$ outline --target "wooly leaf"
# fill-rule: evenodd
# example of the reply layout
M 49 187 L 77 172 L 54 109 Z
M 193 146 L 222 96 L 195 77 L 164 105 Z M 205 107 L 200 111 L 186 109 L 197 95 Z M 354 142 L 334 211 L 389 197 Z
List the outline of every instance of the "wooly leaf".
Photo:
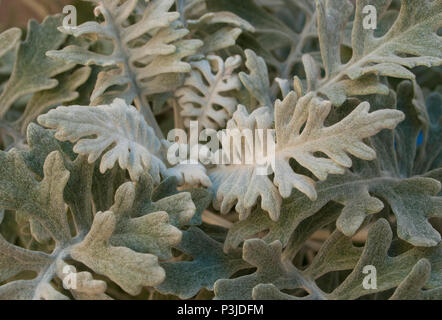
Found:
M 187 38 L 197 39 L 202 40 L 203 45 L 199 48 L 195 55 L 189 58 L 192 69 L 191 73 L 188 77 L 183 89 L 176 90 L 179 96 L 194 84 L 199 78 L 198 71 L 204 76 L 204 80 L 209 82 L 208 90 L 212 92 L 216 88 L 223 85 L 219 82 L 231 74 L 231 68 L 236 69 L 240 63 L 237 56 L 234 60 L 227 59 L 227 68 L 224 72 L 224 60 L 217 61 L 214 56 L 220 53 L 228 52 L 236 43 L 236 41 L 243 31 L 254 32 L 254 27 L 245 20 L 232 13 L 227 11 L 213 12 L 208 12 L 203 0 L 190 1 L 177 1 L 176 6 L 177 10 L 180 14 L 180 20 L 189 31 Z M 174 94 L 170 92 L 156 94 L 151 97 L 153 104 L 154 111 L 162 110 L 175 103 L 172 99 Z M 183 119 L 178 116 L 175 120 L 175 125 L 180 128 L 188 122 L 189 111 L 193 116 L 198 108 L 191 108 L 190 103 L 186 103 L 186 111 L 182 110 L 181 106 L 173 106 L 176 113 L 182 113 Z M 238 86 L 236 76 L 231 80 L 225 79 L 228 85 L 233 85 L 236 90 Z M 216 74 L 216 81 L 211 84 L 211 66 Z M 203 59 L 207 59 L 209 61 L 192 63 L 192 59 Z M 199 105 L 200 99 L 195 96 L 192 101 L 195 105 Z M 225 103 L 233 98 L 227 97 L 223 99 Z M 221 99 L 221 95 L 215 94 L 216 98 Z M 206 85 L 201 83 L 200 85 L 202 90 Z M 234 62 L 234 65 L 228 66 L 230 62 Z M 210 96 L 205 96 L 206 99 L 210 99 Z M 225 77 L 221 77 L 225 71 Z M 203 91 L 201 95 L 207 95 Z
M 277 77 L 284 79 L 288 79 L 297 63 L 301 61 L 302 56 L 306 49 L 312 50 L 311 40 L 317 38 L 316 17 L 315 10 L 313 1 L 294 0 L 285 0 L 278 3 L 275 0 L 267 5 L 260 6 L 252 0 L 237 1 L 221 0 L 206 0 L 209 11 L 223 11 L 227 10 L 247 21 L 255 28 L 254 33 L 246 32 L 236 41 L 243 48 L 252 49 L 265 59 L 266 62 L 277 70 Z
M 321 47 L 321 54 L 326 75 L 324 79 L 320 79 L 312 90 L 317 90 L 327 95 L 334 105 L 343 105 L 347 96 L 374 94 L 388 94 L 388 88 L 375 79 L 374 75 L 378 75 L 406 79 L 415 79 L 414 74 L 407 69 L 420 65 L 429 66 L 436 66 L 442 63 L 441 40 L 437 33 L 437 28 L 440 27 L 442 2 L 438 1 L 426 1 L 418 2 L 410 0 L 402 0 L 399 14 L 391 27 L 380 37 L 375 37 L 374 30 L 364 28 L 364 17 L 363 8 L 367 5 L 375 6 L 378 15 L 382 15 L 390 5 L 391 0 L 381 0 L 375 1 L 361 0 L 357 1 L 352 33 L 352 58 L 345 64 L 341 63 L 340 47 L 343 31 L 353 10 L 353 5 L 347 0 L 338 1 L 318 0 L 317 2 L 319 39 Z M 307 74 L 311 73 L 306 69 Z
M 422 127 L 426 127 L 425 133 L 430 136 L 428 128 L 424 121 L 426 112 L 424 108 L 419 109 L 419 105 L 414 98 L 412 83 L 404 82 L 399 85 L 397 101 L 394 94 L 387 96 L 377 96 L 370 98 L 373 108 L 383 110 L 396 106 L 406 114 L 408 122 L 399 124 L 395 131 L 384 131 L 371 138 L 371 144 L 378 156 L 374 162 L 354 161 L 353 172 L 348 171 L 341 175 L 331 175 L 327 180 L 316 183 L 316 200 L 312 202 L 306 195 L 296 191 L 282 203 L 281 211 L 285 213 L 276 222 L 263 215 L 259 209 L 251 215 L 249 219 L 236 223 L 229 231 L 225 244 L 225 248 L 235 247 L 248 237 L 260 231 L 270 230 L 264 239 L 269 242 L 280 239 L 284 246 L 303 220 L 315 214 L 331 201 L 345 205 L 336 223 L 337 228 L 348 236 L 352 236 L 359 230 L 367 215 L 381 211 L 384 205 L 380 199 L 388 203 L 397 220 L 399 237 L 417 246 L 433 246 L 440 242 L 440 235 L 427 220 L 431 217 L 440 217 L 441 207 L 439 194 L 441 177 L 437 169 L 426 173 L 422 172 L 415 176 L 411 173 L 420 163 L 415 151 L 409 156 L 411 146 L 415 144 L 417 133 Z M 393 134 L 398 137 L 409 137 L 406 139 L 397 140 L 397 147 L 395 151 Z M 348 109 L 354 111 L 351 105 L 341 107 L 341 111 Z M 411 165 L 406 163 L 406 159 L 413 159 Z M 421 150 L 425 150 L 427 145 L 422 145 Z M 410 168 L 404 176 L 405 168 Z M 416 125 L 410 127 L 410 122 Z
M 431 265 L 426 258 L 419 260 L 417 264 L 413 268 L 410 273 L 396 289 L 394 293 L 390 298 L 392 300 L 430 300 L 428 299 L 441 300 L 441 288 L 432 289 L 423 291 L 422 289 L 429 278 L 431 273 Z
M 282 250 L 281 243 L 277 241 L 268 245 L 260 239 L 252 239 L 246 241 L 244 245 L 243 259 L 248 262 L 257 267 L 257 271 L 253 274 L 230 280 L 218 280 L 215 284 L 215 294 L 218 299 L 251 299 L 252 288 L 261 283 L 271 283 L 281 281 L 288 290 L 289 275 L 291 272 L 290 265 L 286 265 L 281 260 L 281 254 Z M 293 285 L 294 287 L 300 284 L 295 282 Z M 259 251 L 259 255 L 255 254 Z
M 442 115 L 441 107 L 442 103 L 442 94 L 435 92 L 428 96 L 425 102 L 428 115 L 428 117 L 425 117 L 425 112 L 423 112 L 425 118 L 421 122 L 417 128 L 422 128 L 424 137 L 423 144 L 418 149 L 416 162 L 412 169 L 411 169 L 413 173 L 417 174 L 426 172 L 430 170 L 436 170 L 442 166 L 442 131 L 441 127 Z M 405 158 L 407 150 L 404 150 L 402 154 Z M 416 135 L 415 131 L 413 134 Z M 413 156 L 411 155 L 407 157 Z
M 256 272 L 252 274 L 233 279 L 220 279 L 215 284 L 215 293 L 217 299 L 311 299 L 355 299 L 369 293 L 381 292 L 397 287 L 397 291 L 401 292 L 411 274 L 416 273 L 416 268 L 421 268 L 422 260 L 436 267 L 433 271 L 437 275 L 441 257 L 440 247 L 422 250 L 415 248 L 393 257 L 388 254 L 392 237 L 392 232 L 387 221 L 381 218 L 369 230 L 367 241 L 363 249 L 353 246 L 350 239 L 341 234 L 337 231 L 331 235 L 323 245 L 311 264 L 305 271 L 298 270 L 282 252 L 281 242 L 277 241 L 267 244 L 259 239 L 247 240 L 244 245 L 243 258 L 258 268 Z M 338 287 L 329 293 L 325 292 L 317 286 L 316 280 L 323 274 L 338 270 L 353 270 Z M 375 267 L 377 271 L 377 289 L 367 289 L 363 288 L 363 279 L 366 275 L 361 271 L 367 264 Z M 425 285 L 434 289 L 426 291 L 426 298 L 440 298 L 440 281 L 427 281 L 429 277 L 429 269 L 426 278 L 418 280 L 421 286 Z M 303 298 L 283 293 L 279 290 L 288 289 L 292 290 L 303 288 L 308 294 Z M 420 286 L 415 280 L 412 286 Z
M 116 219 L 116 229 L 111 239 L 111 243 L 116 245 L 129 247 L 139 252 L 152 252 L 162 259 L 169 259 L 172 257 L 170 248 L 179 244 L 181 240 L 181 232 L 177 229 L 187 225 L 196 212 L 196 208 L 194 204 L 190 193 L 184 192 L 165 197 L 158 201 L 154 202 L 150 201 L 153 192 L 152 187 L 153 182 L 149 175 L 144 175 L 138 183 L 127 182 L 119 187 L 115 195 L 115 202 L 110 210 L 115 213 Z
M 225 95 L 234 90 L 239 90 L 241 86 L 238 75 L 233 72 L 241 64 L 241 60 L 240 56 L 230 57 L 224 62 L 219 56 L 207 56 L 207 59 L 191 62 L 192 70 L 190 74 L 186 79 L 183 87 L 175 91 L 181 111 L 185 127 L 189 127 L 189 121 L 197 121 L 202 128 L 207 128 L 216 129 L 225 126 L 226 121 L 230 119 L 236 109 L 238 102 L 234 97 Z
M 120 167 L 128 170 L 132 180 L 136 181 L 144 171 L 148 170 L 158 185 L 162 176 L 175 175 L 183 183 L 197 184 L 208 179 L 205 174 L 205 168 L 201 166 L 194 167 L 180 166 L 168 170 L 162 159 L 161 149 L 162 145 L 152 129 L 146 122 L 141 114 L 135 107 L 127 105 L 124 100 L 117 98 L 109 105 L 105 105 L 92 107 L 82 106 L 59 107 L 38 118 L 39 123 L 49 128 L 57 129 L 56 138 L 62 141 L 77 142 L 73 150 L 79 154 L 88 156 L 89 164 L 97 161 L 101 155 L 100 170 L 101 174 L 114 167 L 117 160 Z M 85 138 L 94 135 L 93 139 Z
M 158 182 L 160 173 L 164 173 L 166 168 L 162 160 L 157 157 L 160 147 L 160 142 L 151 127 L 149 127 L 135 107 L 129 106 L 121 99 L 115 99 L 112 104 L 93 107 L 79 106 L 59 107 L 38 118 L 39 123 L 47 127 L 57 129 L 56 138 L 63 141 L 77 142 L 74 148 L 75 153 L 87 155 L 90 163 L 94 162 L 105 152 L 101 160 L 100 169 L 101 173 L 112 168 L 117 160 L 122 169 L 128 169 L 132 179 L 137 180 L 144 169 L 149 170 L 152 175 Z M 95 134 L 96 139 L 81 139 Z M 106 151 L 112 144 L 114 147 Z
M 261 106 L 266 106 L 270 107 L 273 105 L 271 101 L 270 86 L 268 72 L 267 67 L 263 58 L 257 56 L 256 53 L 251 50 L 245 50 L 245 54 L 247 58 L 246 62 L 246 66 L 249 70 L 250 74 L 243 72 L 239 74 L 241 81 L 253 97 L 259 102 Z
M 69 177 L 69 172 L 66 170 L 61 162 L 61 156 L 57 153 L 52 153 L 45 162 L 44 173 L 44 177 L 41 182 L 37 181 L 31 171 L 27 169 L 26 163 L 18 151 L 14 149 L 7 153 L 3 152 L 0 155 L 2 163 L 2 178 L 1 197 L 0 204 L 3 209 L 14 210 L 30 215 L 39 221 L 56 241 L 62 243 L 69 241 L 71 237 L 66 216 L 66 208 L 63 200 L 63 196 L 60 190 L 63 190 Z
M 13 28 L 0 33 L 0 299 L 91 300 L 132 299 L 280 299 L 284 300 L 405 299 L 442 299 L 442 167 L 441 14 L 442 0 L 142 0 L 88 0 L 95 8 L 96 21 L 78 11 L 79 20 L 88 21 L 78 26 L 62 25 L 62 15 L 45 17 L 41 24 L 30 20 L 24 41 L 20 29 Z M 189 129 L 190 120 L 199 120 L 198 137 L 207 141 L 164 141 L 163 134 L 172 129 Z M 197 149 L 200 163 L 186 157 Z M 221 142 L 221 148 L 215 148 L 212 142 Z
M 392 129 L 404 118 L 402 112 L 395 110 L 379 110 L 368 114 L 369 103 L 362 103 L 345 118 L 331 126 L 325 128 L 324 123 L 331 109 L 331 103 L 318 98 L 312 93 L 298 99 L 296 92 L 292 92 L 282 101 L 277 100 L 275 104 L 275 133 L 276 143 L 274 155 L 268 152 L 264 159 L 256 159 L 250 165 L 242 159 L 244 165 L 235 165 L 219 166 L 209 172 L 213 183 L 212 188 L 216 194 L 215 207 L 220 209 L 221 213 L 228 213 L 236 201 L 236 211 L 240 213 L 240 219 L 246 219 L 259 196 L 261 200 L 261 207 L 268 212 L 272 220 L 279 220 L 282 198 L 288 198 L 294 188 L 299 190 L 312 200 L 317 200 L 314 180 L 307 176 L 295 173 L 288 162 L 292 158 L 315 175 L 319 180 L 324 181 L 329 174 L 342 174 L 353 164 L 348 154 L 366 160 L 373 160 L 376 155 L 375 151 L 363 143 L 363 139 L 374 135 L 385 128 Z M 272 117 L 269 109 L 264 107 L 256 110 L 249 115 L 241 105 L 229 122 L 226 129 L 260 129 L 271 129 Z M 272 166 L 274 177 L 272 182 L 266 175 L 261 175 L 256 171 L 262 165 Z M 245 147 L 241 144 L 234 146 L 236 152 L 240 154 L 243 147 L 253 157 L 253 146 L 244 141 Z M 262 138 L 254 142 L 256 150 L 263 150 L 260 144 L 271 145 Z M 323 152 L 328 158 L 315 156 L 314 152 Z
M 114 231 L 116 226 L 116 219 L 114 215 L 111 211 L 103 212 L 99 212 L 95 215 L 94 222 L 89 233 L 81 243 L 74 245 L 71 251 L 72 258 L 85 264 L 99 274 L 104 274 L 114 281 L 130 294 L 135 295 L 139 293 L 143 286 L 151 286 L 159 284 L 163 281 L 165 276 L 164 271 L 158 264 L 158 259 L 155 255 L 137 253 L 126 247 L 117 247 L 109 244 L 109 239 Z
M 35 20 L 30 20 L 26 40 L 20 43 L 14 65 L 14 70 L 7 84 L 0 97 L 0 116 L 3 117 L 17 99 L 29 94 L 44 90 L 51 89 L 57 86 L 59 82 L 53 77 L 74 67 L 74 64 L 61 61 L 55 61 L 45 55 L 47 51 L 57 49 L 65 42 L 67 36 L 58 31 L 56 27 L 61 26 L 62 16 L 50 16 L 44 20 L 42 24 L 38 24 Z
M 56 78 L 59 84 L 54 88 L 37 92 L 34 94 L 27 104 L 25 111 L 18 121 L 22 132 L 26 132 L 26 129 L 31 122 L 35 121 L 38 116 L 46 111 L 49 107 L 72 101 L 79 97 L 79 92 L 76 90 L 87 81 L 91 73 L 91 69 L 88 67 L 84 67 L 71 72 L 67 72 L 62 74 Z
M 75 299 L 111 299 L 107 292 L 107 283 L 101 280 L 94 280 L 93 274 L 87 271 L 77 271 L 76 267 L 65 261 L 68 258 L 82 263 L 95 272 L 106 276 L 131 295 L 137 295 L 144 286 L 156 286 L 164 280 L 165 274 L 164 270 L 159 264 L 158 257 L 165 259 L 171 256 L 170 248 L 179 244 L 181 237 L 180 228 L 189 223 L 196 211 L 196 207 L 192 200 L 192 193 L 182 192 L 162 197 L 163 191 L 154 189 L 153 180 L 149 175 L 143 175 L 138 182 L 127 182 L 119 187 L 115 195 L 115 203 L 108 211 L 92 214 L 92 168 L 82 156 L 75 157 L 71 146 L 58 142 L 52 133 L 32 124 L 28 132 L 28 140 L 32 142 L 31 151 L 19 151 L 14 149 L 8 152 L 1 151 L 1 166 L 5 173 L 1 175 L 5 179 L 0 196 L 0 206 L 8 210 L 8 214 L 24 212 L 31 218 L 36 220 L 55 242 L 55 247 L 48 253 L 23 248 L 8 242 L 2 237 L 0 253 L 2 257 L 0 267 L 0 281 L 11 280 L 0 287 L 0 298 L 5 299 L 68 299 L 65 289 L 72 289 L 70 293 Z M 51 282 L 57 276 L 63 283 L 71 281 L 74 273 L 77 280 L 75 287 L 55 288 Z M 23 271 L 35 271 L 38 275 L 30 280 L 13 280 L 13 277 Z M 197 196 L 199 210 L 204 210 L 207 201 Z M 68 205 L 74 219 L 72 226 L 67 214 Z M 79 213 L 82 208 L 90 213 L 90 217 L 87 212 Z
M 16 46 L 20 39 L 22 33 L 20 29 L 18 28 L 12 28 L 7 30 L 0 34 L 0 57 L 4 56 L 7 52 L 11 50 Z
M 229 277 L 237 271 L 248 267 L 249 265 L 241 259 L 241 250 L 233 250 L 227 254 L 222 251 L 222 244 L 213 239 L 196 227 L 193 227 L 183 233 L 183 239 L 177 249 L 192 257 L 193 261 L 167 262 L 160 264 L 166 270 L 166 279 L 157 289 L 161 292 L 167 294 L 173 294 L 178 296 L 182 299 L 187 299 L 193 297 L 204 287 L 212 291 L 214 282 L 221 278 Z
M 86 65 L 94 64 L 105 67 L 114 67 L 105 69 L 100 73 L 91 99 L 93 104 L 110 103 L 115 97 L 124 98 L 129 105 L 137 97 L 137 103 L 146 117 L 148 122 L 161 137 L 161 134 L 145 96 L 165 92 L 176 89 L 181 83 L 182 74 L 190 71 L 190 65 L 180 60 L 195 53 L 202 44 L 199 40 L 183 40 L 189 31 L 181 26 L 179 12 L 169 12 L 174 0 L 153 0 L 148 2 L 144 11 L 134 24 L 127 25 L 127 20 L 135 11 L 138 0 L 125 1 L 121 4 L 111 0 L 97 0 L 94 14 L 104 16 L 104 23 L 92 22 L 87 22 L 77 27 L 61 28 L 61 31 L 77 37 L 88 34 L 95 34 L 100 38 L 113 40 L 113 51 L 110 55 L 106 55 L 86 50 L 77 46 L 69 46 L 59 51 L 48 51 L 48 56 Z M 123 86 L 124 90 L 112 90 L 114 86 Z
M 244 30 L 252 33 L 256 30 L 250 23 L 231 12 L 225 11 L 221 11 L 219 12 L 212 12 L 206 13 L 198 17 L 198 19 L 186 19 L 186 25 L 191 33 L 192 37 L 203 40 L 204 44 L 199 50 L 199 54 L 208 55 L 223 50 L 235 45 L 237 39 Z

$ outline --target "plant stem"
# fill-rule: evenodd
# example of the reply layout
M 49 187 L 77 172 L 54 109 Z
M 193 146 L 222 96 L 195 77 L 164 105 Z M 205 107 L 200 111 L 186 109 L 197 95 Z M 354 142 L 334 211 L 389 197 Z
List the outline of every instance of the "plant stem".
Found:
M 160 140 L 164 139 L 164 136 L 153 113 L 147 100 L 143 97 L 139 95 L 137 95 L 137 96 L 134 100 L 135 105 L 140 112 L 141 112 L 145 119 L 148 124 L 154 129 L 155 133 Z

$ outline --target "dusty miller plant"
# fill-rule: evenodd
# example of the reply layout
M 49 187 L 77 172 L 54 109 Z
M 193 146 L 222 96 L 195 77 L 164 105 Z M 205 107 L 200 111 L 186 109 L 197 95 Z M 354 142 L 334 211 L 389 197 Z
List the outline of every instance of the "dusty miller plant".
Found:
M 442 57 L 442 0 L 384 0 L 88 0 L 97 19 L 73 27 L 64 25 L 62 15 L 48 16 L 41 24 L 31 19 L 26 30 L 11 28 L 0 35 L 0 299 L 438 299 L 442 298 L 442 191 L 442 92 L 440 84 Z M 184 159 L 171 165 L 167 155 L 173 141 L 164 139 L 172 128 L 190 131 L 192 121 L 198 121 L 197 129 L 271 130 L 275 149 L 271 175 L 259 174 L 259 162 L 227 164 L 194 163 Z M 364 28 L 367 5 L 376 8 L 376 29 Z M 375 285 L 364 286 L 367 265 L 376 270 Z M 233 152 L 246 152 L 249 146 L 242 140 Z M 190 146 L 182 143 L 179 147 L 188 151 Z M 266 140 L 256 142 L 266 149 Z

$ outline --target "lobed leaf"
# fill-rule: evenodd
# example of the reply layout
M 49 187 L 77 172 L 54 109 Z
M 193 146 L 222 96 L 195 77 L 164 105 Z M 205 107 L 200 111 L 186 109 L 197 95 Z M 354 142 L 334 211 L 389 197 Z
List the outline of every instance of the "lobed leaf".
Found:
M 66 107 L 59 107 L 38 118 L 39 123 L 47 127 L 57 129 L 56 138 L 62 141 L 77 142 L 74 148 L 75 152 L 88 156 L 88 162 L 93 163 L 103 154 L 100 165 L 101 174 L 112 168 L 117 160 L 122 169 L 128 169 L 130 175 L 133 180 L 137 180 L 143 171 L 148 169 L 158 182 L 160 173 L 164 173 L 166 168 L 163 162 L 157 157 L 160 147 L 160 143 L 154 133 L 153 129 L 149 127 L 140 114 L 134 107 L 128 105 L 121 99 L 116 99 L 112 104 L 95 107 L 72 106 Z M 94 134 L 96 139 L 80 139 Z M 112 145 L 114 147 L 109 150 L 105 150 Z
M 178 102 L 181 108 L 181 114 L 186 127 L 190 126 L 189 121 L 198 121 L 200 127 L 216 129 L 220 127 L 224 127 L 226 122 L 232 115 L 235 110 L 238 103 L 237 99 L 231 96 L 226 96 L 229 92 L 240 89 L 241 85 L 238 76 L 232 72 L 241 64 L 241 60 L 240 56 L 230 57 L 224 62 L 219 56 L 207 56 L 207 59 L 195 62 L 191 62 L 192 70 L 190 74 L 186 79 L 183 87 L 177 90 L 175 94 L 178 98 Z M 217 73 L 212 73 L 212 67 L 215 72 Z
M 30 20 L 26 40 L 19 46 L 14 66 L 14 70 L 7 84 L 0 97 L 0 116 L 3 117 L 17 99 L 26 95 L 40 91 L 54 88 L 58 85 L 58 81 L 52 77 L 73 68 L 74 64 L 61 61 L 55 61 L 45 55 L 47 51 L 57 49 L 65 42 L 66 36 L 58 31 L 57 27 L 61 25 L 62 15 L 47 17 L 42 24 L 38 24 L 35 20 Z
M 137 295 L 141 290 L 143 286 L 153 286 L 157 285 L 163 281 L 165 276 L 164 270 L 159 266 L 157 257 L 153 255 L 138 253 L 126 247 L 119 247 L 110 245 L 109 240 L 116 227 L 116 217 L 111 211 L 103 212 L 99 212 L 95 215 L 94 222 L 90 231 L 83 241 L 72 248 L 71 254 L 74 259 L 83 263 L 99 274 L 105 275 L 122 287 L 124 290 L 132 295 Z

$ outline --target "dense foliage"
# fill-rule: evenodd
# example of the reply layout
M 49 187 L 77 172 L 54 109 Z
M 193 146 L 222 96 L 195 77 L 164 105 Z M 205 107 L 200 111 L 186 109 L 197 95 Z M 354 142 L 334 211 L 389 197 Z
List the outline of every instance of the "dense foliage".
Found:
M 442 89 L 441 85 L 442 44 L 442 0 L 89 0 L 84 8 L 93 10 L 96 19 L 76 26 L 67 25 L 63 14 L 48 16 L 41 24 L 31 19 L 26 30 L 11 27 L 0 35 L 0 299 L 442 299 Z M 172 128 L 187 133 L 211 132 L 230 139 L 250 131 L 270 132 L 254 145 L 274 152 L 268 174 L 262 175 L 262 159 L 237 163 L 220 163 L 213 160 L 231 153 L 224 145 L 217 153 L 207 152 L 208 140 L 198 141 L 199 163 L 182 158 L 171 164 L 170 157 L 173 146 L 192 154 L 192 140 L 178 143 L 165 139 Z M 232 147 L 235 154 L 254 153 L 245 139 Z M 367 5 L 374 11 L 375 28 L 367 28 Z

